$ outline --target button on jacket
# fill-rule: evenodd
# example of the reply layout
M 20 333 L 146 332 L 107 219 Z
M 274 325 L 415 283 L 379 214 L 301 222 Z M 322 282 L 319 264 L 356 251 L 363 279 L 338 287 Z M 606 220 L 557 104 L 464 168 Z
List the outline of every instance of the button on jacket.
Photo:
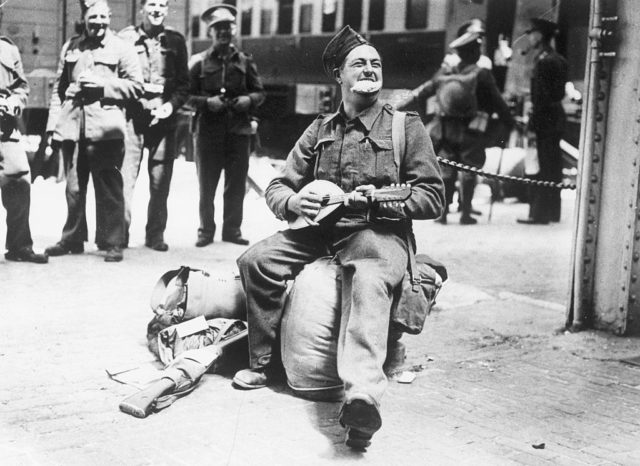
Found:
M 144 95 L 138 100 L 128 105 L 129 116 L 135 119 L 139 117 L 145 117 L 150 120 L 149 112 L 166 102 L 171 103 L 174 109 L 174 113 L 170 118 L 174 124 L 176 112 L 187 101 L 189 86 L 188 64 L 187 51 L 184 36 L 177 31 L 166 27 L 155 37 L 149 37 L 141 26 L 127 26 L 117 35 L 135 48 L 141 68 L 144 84 Z
M 375 206 L 365 215 L 346 215 L 336 226 L 346 226 L 350 224 L 366 224 L 379 221 L 392 221 L 396 219 L 432 219 L 441 215 L 444 202 L 444 190 L 439 167 L 431 142 L 418 115 L 412 112 L 407 113 L 405 128 L 406 150 L 400 166 L 400 179 L 395 165 L 391 135 L 393 109 L 388 105 L 377 102 L 350 121 L 346 121 L 342 111 L 320 117 L 311 124 L 297 142 L 287 159 L 284 174 L 271 182 L 266 191 L 266 202 L 279 219 L 289 219 L 292 215 L 287 209 L 288 198 L 314 179 L 328 180 L 338 185 L 346 192 L 350 192 L 360 185 L 372 184 L 379 188 L 394 183 L 410 183 L 412 192 L 404 207 Z
M 63 45 L 58 68 L 58 76 L 54 88 L 47 127 L 47 131 L 54 131 L 54 139 L 77 141 L 82 137 L 95 141 L 125 138 L 126 125 L 123 107 L 129 101 L 139 98 L 142 94 L 143 90 L 141 69 L 134 48 L 118 37 L 111 30 L 107 30 L 102 40 L 97 43 L 89 39 L 83 34 L 72 38 Z M 104 80 L 104 87 L 91 95 L 79 92 L 78 78 L 81 72 L 91 70 Z
M 239 134 L 251 134 L 250 113 L 258 107 L 265 100 L 265 92 L 255 64 L 251 56 L 231 45 L 231 54 L 226 61 L 216 53 L 213 47 L 193 56 L 191 60 L 190 72 L 190 103 L 195 109 L 197 113 L 197 124 L 209 128 L 213 125 L 221 126 L 232 133 Z M 242 95 L 251 98 L 251 107 L 248 112 L 239 113 L 229 110 L 216 113 L 210 112 L 207 107 L 207 97 L 218 96 L 229 100 Z

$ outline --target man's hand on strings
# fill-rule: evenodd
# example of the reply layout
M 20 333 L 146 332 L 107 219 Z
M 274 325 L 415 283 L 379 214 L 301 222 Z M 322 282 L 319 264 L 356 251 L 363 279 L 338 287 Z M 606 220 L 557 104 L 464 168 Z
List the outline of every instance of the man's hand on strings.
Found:
M 367 209 L 370 204 L 370 199 L 366 195 L 367 192 L 370 192 L 375 189 L 374 185 L 368 184 L 370 185 L 361 185 L 355 188 L 355 190 L 348 194 L 343 201 L 344 205 L 352 209 Z

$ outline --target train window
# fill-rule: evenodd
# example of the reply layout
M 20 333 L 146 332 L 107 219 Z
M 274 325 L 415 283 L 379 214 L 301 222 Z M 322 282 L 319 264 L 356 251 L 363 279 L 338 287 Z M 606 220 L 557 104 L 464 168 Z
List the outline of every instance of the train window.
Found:
M 261 16 L 260 35 L 272 35 L 272 26 L 273 10 L 269 9 L 261 9 Z
M 354 29 L 358 31 L 361 29 L 362 19 L 362 0 L 350 0 L 344 2 L 344 24 L 349 25 Z
M 200 15 L 193 15 L 191 18 L 191 33 L 193 38 L 200 38 L 201 32 L 201 24 Z
M 322 9 L 322 32 L 331 32 L 335 30 L 336 20 L 336 13 L 337 9 L 336 0 L 323 0 Z
M 279 0 L 278 19 L 278 34 L 291 34 L 293 31 L 293 0 Z
M 274 32 L 274 18 L 277 6 L 277 0 L 264 0 L 259 2 L 261 6 L 260 15 L 260 35 L 272 35 Z
M 312 29 L 313 4 L 306 3 L 300 5 L 300 12 L 299 33 L 311 33 Z
M 385 0 L 370 0 L 369 20 L 368 25 L 368 29 L 376 31 L 383 30 L 384 28 L 385 4 Z
M 427 27 L 427 20 L 428 0 L 407 0 L 406 19 L 405 23 L 406 29 L 419 29 Z
M 253 9 L 249 6 L 247 9 L 243 9 L 241 13 L 241 19 L 240 30 L 242 36 L 247 36 L 251 35 L 252 13 Z

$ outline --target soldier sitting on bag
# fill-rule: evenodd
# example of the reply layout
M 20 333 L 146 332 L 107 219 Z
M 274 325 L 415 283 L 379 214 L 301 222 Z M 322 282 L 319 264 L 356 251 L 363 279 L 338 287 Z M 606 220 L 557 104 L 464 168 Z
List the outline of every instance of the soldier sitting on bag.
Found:
M 416 246 L 408 239 L 411 229 L 411 219 L 434 219 L 442 214 L 444 199 L 444 190 L 439 168 L 428 136 L 417 113 L 408 114 L 405 122 L 406 146 L 400 167 L 396 166 L 391 136 L 394 109 L 378 100 L 382 82 L 382 61 L 377 49 L 347 25 L 328 44 L 323 54 L 323 64 L 326 74 L 341 86 L 343 99 L 338 112 L 320 116 L 307 128 L 288 156 L 284 174 L 272 181 L 266 191 L 266 201 L 278 218 L 291 220 L 300 216 L 309 224 L 307 228 L 283 230 L 253 246 L 237 260 L 246 295 L 249 332 L 250 368 L 237 373 L 233 380 L 236 385 L 247 389 L 260 388 L 269 383 L 270 364 L 283 311 L 286 294 L 286 281 L 295 277 L 304 266 L 323 256 L 330 255 L 339 264 L 342 277 L 341 319 L 337 355 L 338 374 L 344 383 L 345 398 L 340 414 L 340 423 L 348 429 L 347 444 L 355 448 L 365 448 L 382 423 L 379 408 L 387 383 L 383 368 L 386 355 L 393 290 L 401 283 L 408 265 L 409 249 Z M 319 224 L 314 220 L 321 209 L 322 195 L 302 189 L 314 180 L 333 183 L 347 193 L 342 218 L 333 223 Z M 410 197 L 403 203 L 380 203 L 364 195 L 372 189 L 400 182 L 411 184 Z
M 0 40 L 0 107 L 0 184 L 2 203 L 7 212 L 6 219 L 7 226 L 5 259 L 11 261 L 42 263 L 48 263 L 48 255 L 35 253 L 32 248 L 33 243 L 29 224 L 31 183 L 27 156 L 20 140 L 20 135 L 16 127 L 16 120 L 26 105 L 29 89 L 18 49 L 9 38 L 2 36 Z

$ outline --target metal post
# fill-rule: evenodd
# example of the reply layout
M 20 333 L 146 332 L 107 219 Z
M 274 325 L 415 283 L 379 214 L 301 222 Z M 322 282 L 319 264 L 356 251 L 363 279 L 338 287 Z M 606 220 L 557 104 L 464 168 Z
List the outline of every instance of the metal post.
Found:
M 577 203 L 574 221 L 574 235 L 572 257 L 572 271 L 570 295 L 567 317 L 567 327 L 576 331 L 581 330 L 584 326 L 593 305 L 591 298 L 593 291 L 593 265 L 596 238 L 593 231 L 589 234 L 589 217 L 591 200 L 595 203 L 598 199 L 590 197 L 593 166 L 593 150 L 595 118 L 596 117 L 598 69 L 601 62 L 599 55 L 599 40 L 596 32 L 600 22 L 601 10 L 601 0 L 591 0 L 590 15 L 590 50 L 585 72 L 586 90 L 585 106 L 583 110 L 579 148 L 582 154 L 578 164 L 579 180 L 577 194 Z

